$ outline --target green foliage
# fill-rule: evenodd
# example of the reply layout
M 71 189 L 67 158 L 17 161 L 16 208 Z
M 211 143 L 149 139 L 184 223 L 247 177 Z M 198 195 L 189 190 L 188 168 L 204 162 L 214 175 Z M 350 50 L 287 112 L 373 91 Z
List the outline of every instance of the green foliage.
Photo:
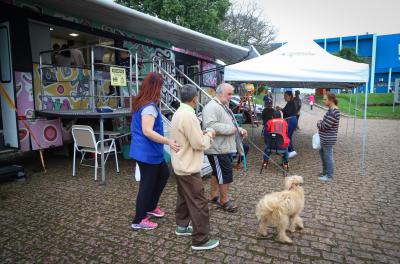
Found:
M 375 93 L 377 94 L 368 94 L 368 99 L 367 118 L 393 119 L 400 119 L 400 105 L 395 106 L 395 112 L 392 107 L 393 99 L 394 94 L 381 94 Z M 356 94 L 335 94 L 339 102 L 339 108 L 341 112 L 353 116 L 354 114 L 355 102 Z M 356 117 L 362 118 L 364 114 L 364 94 L 358 94 L 358 105 L 356 111 Z M 323 105 L 323 101 L 322 96 L 317 96 L 316 101 L 318 104 Z M 387 104 L 384 106 L 376 106 L 376 104 Z M 351 106 L 350 103 L 350 96 L 351 98 Z M 349 110 L 349 104 L 350 106 L 350 113 Z
M 222 39 L 226 39 L 228 35 L 223 29 L 222 23 L 231 5 L 229 0 L 113 0 L 116 2 L 123 5 L 173 23 L 202 33 Z
M 364 63 L 368 63 L 366 59 L 359 57 L 356 53 L 354 48 L 348 47 L 343 47 L 339 52 L 335 53 L 334 54 L 334 55 L 342 58 L 348 60 L 356 62 Z

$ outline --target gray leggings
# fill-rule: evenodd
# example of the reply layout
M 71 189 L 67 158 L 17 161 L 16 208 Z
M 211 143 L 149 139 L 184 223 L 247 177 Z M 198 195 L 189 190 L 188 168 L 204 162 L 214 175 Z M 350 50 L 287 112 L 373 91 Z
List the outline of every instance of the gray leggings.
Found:
M 323 175 L 327 175 L 330 179 L 331 178 L 333 177 L 334 169 L 333 149 L 333 146 L 325 146 L 321 145 L 321 149 L 319 150 L 322 163 L 323 172 L 322 170 Z

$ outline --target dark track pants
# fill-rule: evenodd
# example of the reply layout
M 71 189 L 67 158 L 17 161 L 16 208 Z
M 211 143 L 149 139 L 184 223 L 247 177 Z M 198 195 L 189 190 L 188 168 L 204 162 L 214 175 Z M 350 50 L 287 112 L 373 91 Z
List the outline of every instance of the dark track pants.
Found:
M 147 216 L 147 212 L 153 211 L 157 206 L 159 199 L 164 188 L 166 184 L 170 173 L 167 165 L 164 160 L 161 164 L 151 164 L 137 161 L 140 171 L 141 177 L 136 202 L 136 213 L 132 223 L 137 224 L 143 219 Z

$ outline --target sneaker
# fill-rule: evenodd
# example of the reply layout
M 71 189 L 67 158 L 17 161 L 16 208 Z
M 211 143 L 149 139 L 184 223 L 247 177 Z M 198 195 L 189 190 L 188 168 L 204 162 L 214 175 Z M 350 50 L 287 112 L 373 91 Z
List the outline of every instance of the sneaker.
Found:
M 291 151 L 293 152 L 289 152 L 288 157 L 290 158 L 294 158 L 297 154 L 297 152 L 295 151 Z
M 149 217 L 145 217 L 139 224 L 132 224 L 131 227 L 135 230 L 143 229 L 146 230 L 151 230 L 157 228 L 158 224 L 149 220 Z
M 189 225 L 188 227 L 183 227 L 177 226 L 175 232 L 176 235 L 181 236 L 188 236 L 192 235 L 193 229 L 193 227 Z
M 207 250 L 212 249 L 218 246 L 219 245 L 219 241 L 217 240 L 211 240 L 211 239 L 205 243 L 201 245 L 196 246 L 192 245 L 192 250 Z
M 165 212 L 163 211 L 158 207 L 157 208 L 150 212 L 147 212 L 148 215 L 150 215 L 160 218 L 165 216 Z
M 331 182 L 329 181 L 333 180 L 326 175 L 322 175 L 324 176 L 319 177 L 319 180 L 326 182 Z

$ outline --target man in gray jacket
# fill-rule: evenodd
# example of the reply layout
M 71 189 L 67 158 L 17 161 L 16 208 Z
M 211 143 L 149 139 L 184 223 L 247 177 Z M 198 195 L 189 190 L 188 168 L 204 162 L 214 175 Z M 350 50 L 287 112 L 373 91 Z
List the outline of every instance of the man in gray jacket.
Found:
M 212 145 L 209 149 L 205 151 L 213 170 L 211 180 L 210 201 L 219 204 L 225 210 L 229 212 L 235 212 L 238 207 L 229 198 L 229 184 L 233 182 L 232 161 L 232 154 L 236 153 L 243 154 L 243 147 L 241 141 L 241 137 L 246 137 L 248 132 L 244 129 L 239 127 L 232 112 L 229 108 L 229 102 L 233 96 L 234 89 L 230 84 L 222 83 L 216 88 L 216 96 L 203 108 L 203 129 L 211 128 L 216 132 L 216 136 Z M 217 196 L 219 191 L 220 197 Z

